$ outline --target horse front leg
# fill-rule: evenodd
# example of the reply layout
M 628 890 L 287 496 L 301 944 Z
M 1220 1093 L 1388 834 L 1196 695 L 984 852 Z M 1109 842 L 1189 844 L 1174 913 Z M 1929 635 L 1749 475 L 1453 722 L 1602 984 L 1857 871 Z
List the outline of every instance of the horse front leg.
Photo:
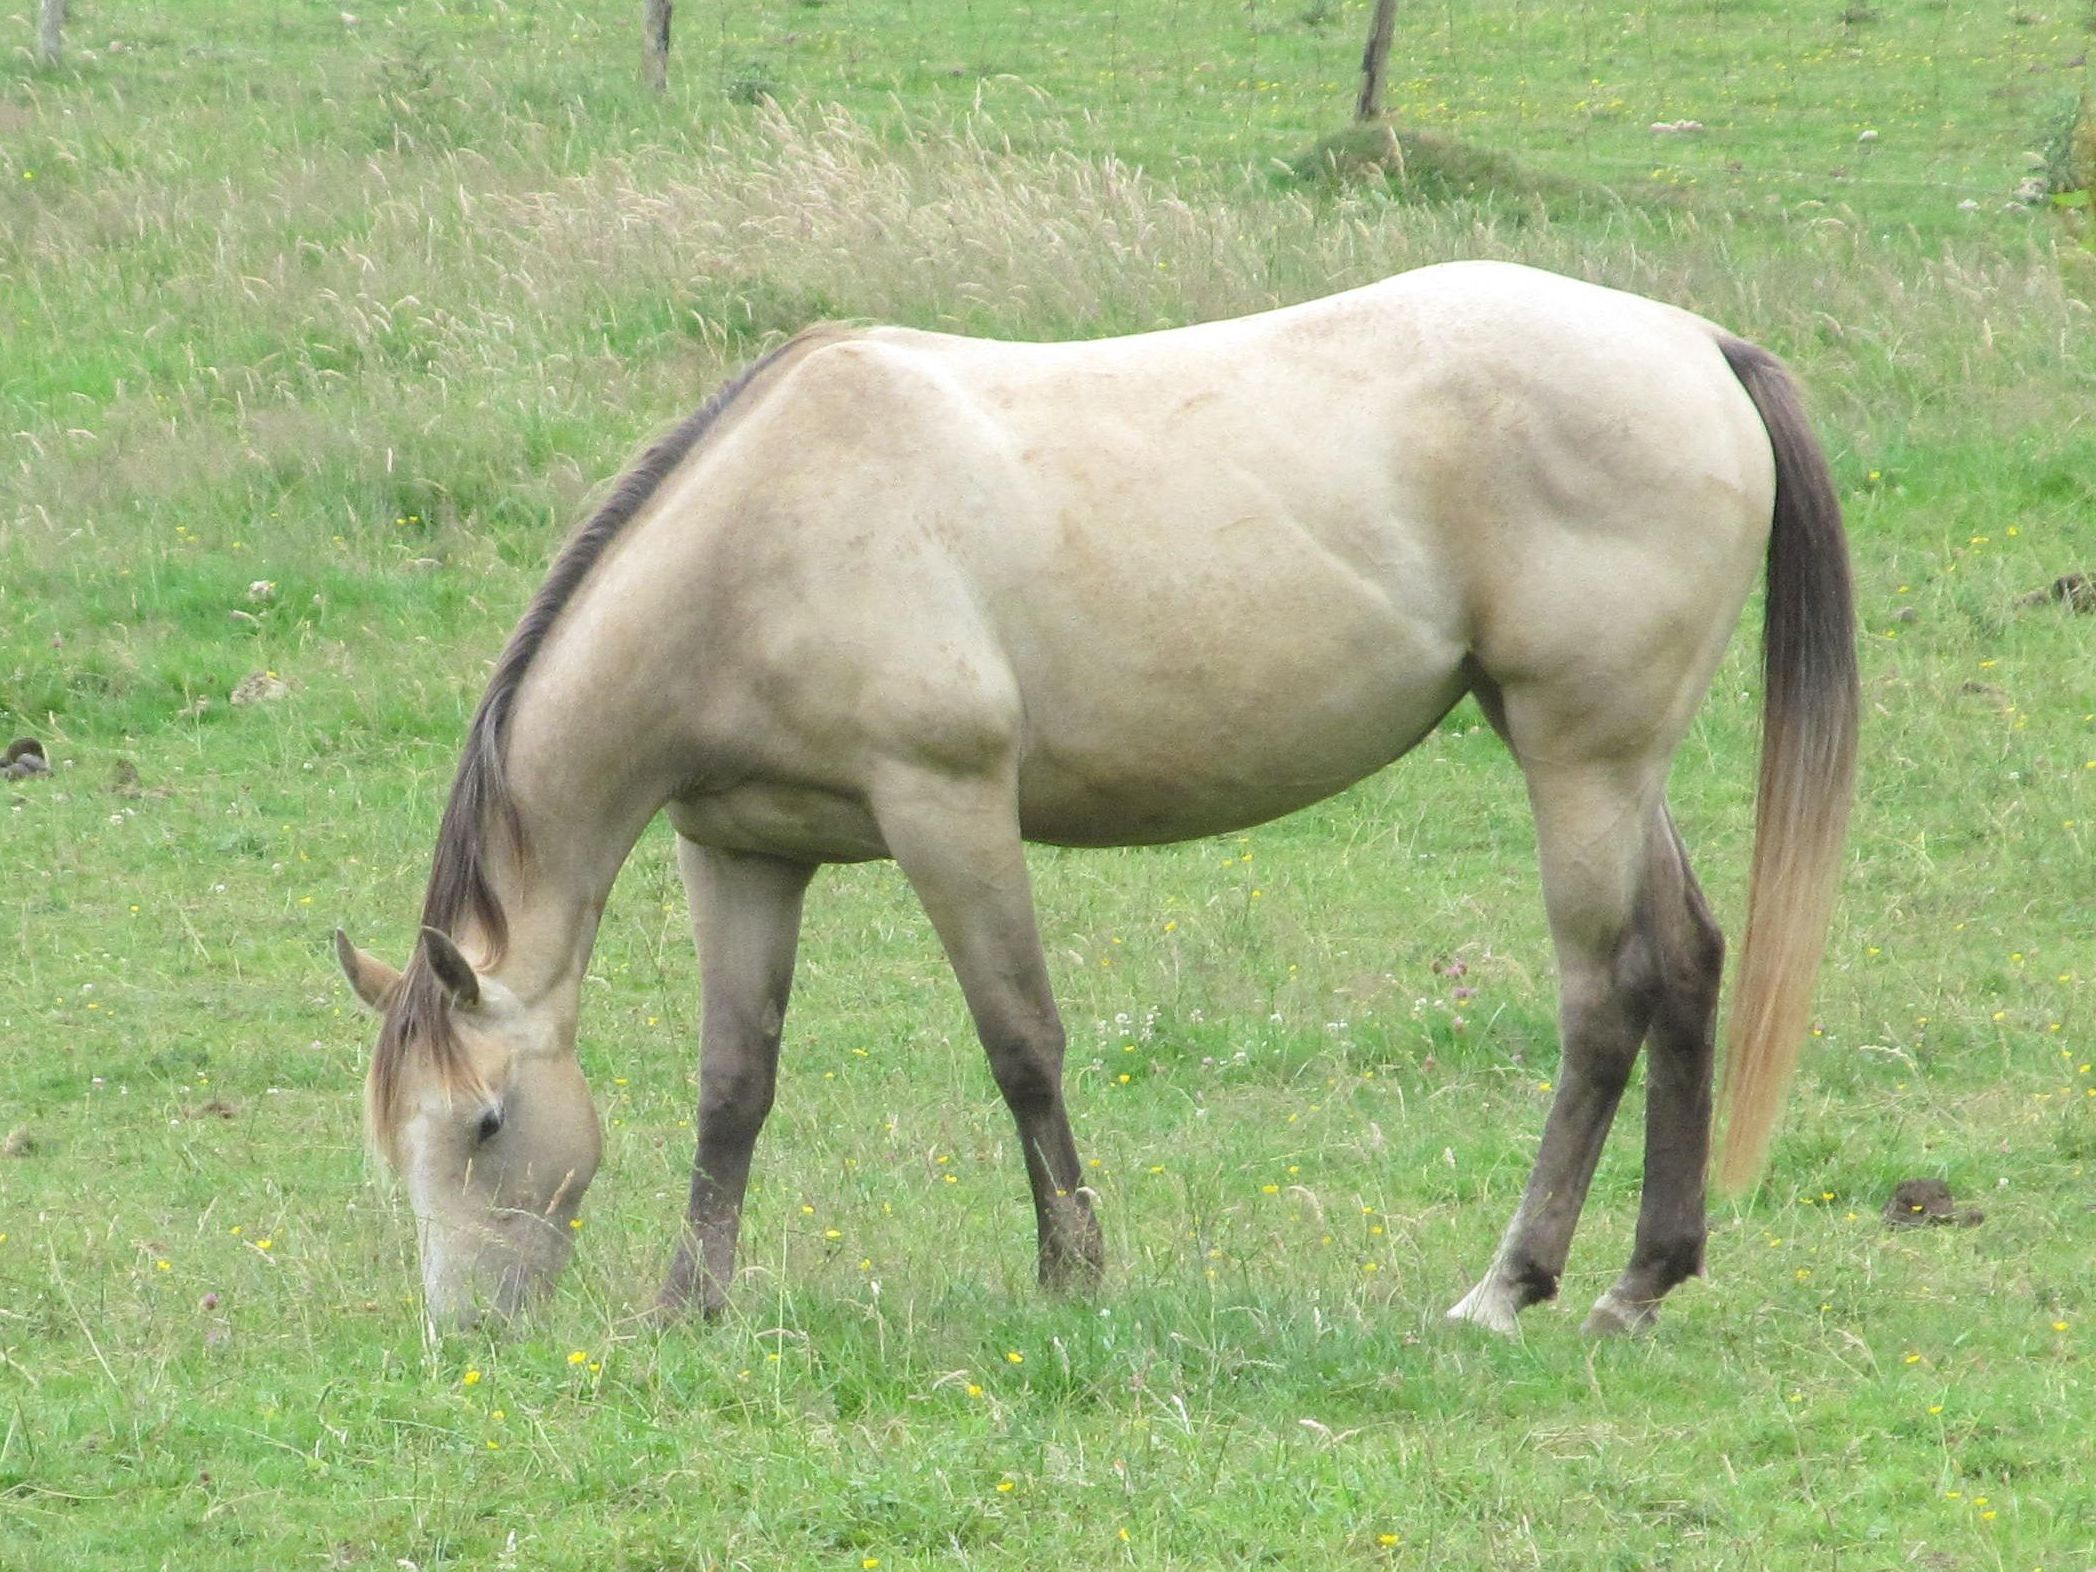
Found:
M 993 1074 L 1018 1128 L 1036 1215 L 1039 1281 L 1049 1289 L 1082 1290 L 1094 1286 L 1102 1275 L 1104 1251 L 1065 1107 L 1061 1081 L 1066 1036 L 1054 1001 L 1039 939 L 1019 828 L 1015 782 L 1008 766 L 985 777 L 956 777 L 917 768 L 890 774 L 874 797 L 875 815 L 888 846 L 925 908 L 957 975 Z
M 659 1305 L 665 1312 L 696 1308 L 710 1319 L 725 1310 L 754 1144 L 773 1103 L 782 1028 L 792 981 L 804 894 L 815 867 L 761 855 L 718 851 L 679 839 L 678 862 L 688 895 L 701 964 L 702 1003 L 697 1144 L 686 1223 Z

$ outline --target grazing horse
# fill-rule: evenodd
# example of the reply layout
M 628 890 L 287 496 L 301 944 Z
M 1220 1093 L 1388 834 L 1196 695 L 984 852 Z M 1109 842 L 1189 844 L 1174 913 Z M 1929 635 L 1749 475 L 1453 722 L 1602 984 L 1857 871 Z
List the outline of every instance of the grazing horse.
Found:
M 752 1149 L 771 1104 L 805 889 L 820 864 L 893 857 L 943 942 L 1022 1142 L 1045 1285 L 1094 1283 L 1103 1252 L 1060 1087 L 1065 1041 L 1037 931 L 1022 843 L 1100 846 L 1178 841 L 1242 829 L 1330 796 L 1401 756 L 1471 693 L 1525 773 L 1560 979 L 1562 1069 L 1532 1176 L 1488 1271 L 1449 1314 L 1506 1332 L 1523 1306 L 1553 1296 L 1596 1161 L 1641 1043 L 1651 1041 L 1643 1200 L 1629 1266 L 1592 1310 L 1589 1331 L 1639 1330 L 1703 1255 L 1721 939 L 1664 802 L 1667 770 L 1765 561 L 1765 723 L 1747 928 L 1728 1052 L 1725 1183 L 1755 1176 L 1805 1030 L 1852 794 L 1858 685 L 1846 547 L 1830 476 L 1787 373 L 1770 355 L 1679 309 L 1516 265 L 1459 262 L 1266 314 L 1099 342 L 1005 343 L 892 328 L 812 328 L 764 357 L 649 450 L 566 544 L 493 670 L 442 818 L 416 949 L 404 974 L 336 939 L 354 990 L 384 1017 L 366 1088 L 370 1131 L 412 1199 L 432 1320 L 516 1307 L 558 1274 L 601 1143 L 575 1049 L 579 990 L 612 880 L 653 815 L 668 811 L 701 957 L 700 1093 L 688 1218 L 662 1303 L 717 1314 L 728 1293 Z

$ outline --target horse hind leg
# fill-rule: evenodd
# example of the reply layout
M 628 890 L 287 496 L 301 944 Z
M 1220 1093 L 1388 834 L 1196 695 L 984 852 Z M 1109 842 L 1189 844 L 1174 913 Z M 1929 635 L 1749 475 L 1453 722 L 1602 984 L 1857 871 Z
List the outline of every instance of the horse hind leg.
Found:
M 1707 1233 L 1706 1174 L 1711 1135 L 1715 1019 L 1725 946 L 1670 817 L 1663 812 L 1653 832 L 1638 919 L 1657 960 L 1658 995 L 1648 1035 L 1646 1141 L 1642 1202 L 1631 1261 L 1618 1281 L 1596 1302 L 1582 1329 L 1591 1336 L 1649 1330 L 1663 1296 L 1687 1277 L 1701 1274 Z
M 803 902 L 815 865 L 705 848 L 680 839 L 677 860 L 687 891 L 701 962 L 702 1004 L 697 1145 L 684 1232 L 658 1305 L 668 1313 L 695 1307 L 710 1318 L 723 1313 L 733 1272 L 742 1211 L 754 1146 L 773 1102 L 784 1016 L 791 987 Z
M 1649 827 L 1658 820 L 1664 761 L 1556 763 L 1556 754 L 1522 757 L 1537 827 L 1545 901 L 1559 965 L 1561 1060 L 1558 1082 L 1535 1163 L 1520 1203 L 1486 1274 L 1448 1313 L 1506 1334 L 1520 1309 L 1556 1295 L 1571 1239 L 1610 1126 L 1659 998 L 1660 960 L 1649 925 L 1638 920 L 1650 846 Z M 1492 694 L 1485 707 L 1503 734 L 1510 731 Z M 1521 756 L 1518 716 L 1509 737 Z
M 892 775 L 874 795 L 874 812 L 887 845 L 925 907 L 956 974 L 1000 1090 L 1017 1126 L 1036 1214 L 1039 1278 L 1044 1288 L 1082 1290 L 1095 1285 L 1103 1270 L 1103 1242 L 1082 1174 L 1061 1088 L 1065 1033 L 1054 1001 L 1038 935 L 1019 827 L 1015 783 L 1008 768 L 978 778 L 917 769 Z

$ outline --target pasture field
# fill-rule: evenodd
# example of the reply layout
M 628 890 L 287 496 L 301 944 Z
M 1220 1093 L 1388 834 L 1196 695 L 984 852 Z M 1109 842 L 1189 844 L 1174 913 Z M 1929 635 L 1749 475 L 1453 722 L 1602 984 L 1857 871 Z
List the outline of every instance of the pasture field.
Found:
M 1567 0 L 1407 10 L 1391 98 L 1403 120 L 1507 150 L 1588 196 L 1411 205 L 1369 188 L 1296 188 L 1274 171 L 1343 117 L 1367 7 L 1358 0 L 1096 6 L 909 0 L 684 6 L 668 96 L 638 88 L 628 6 L 279 0 L 76 1 L 66 68 L 29 65 L 30 4 L 12 0 L 0 34 L 0 727 L 45 739 L 56 773 L 0 788 L 0 1568 L 1245 1568 L 2096 1568 L 2096 619 L 2018 598 L 2096 560 L 2096 266 L 2072 215 L 2002 208 L 2083 82 L 2096 12 L 1742 0 L 1606 11 Z M 1518 774 L 1467 703 L 1405 763 L 1317 810 L 1216 843 L 1033 860 L 1069 1030 L 1072 1109 L 1112 1251 L 1096 1300 L 1040 1297 L 1020 1157 L 934 940 L 891 867 L 831 870 L 813 891 L 777 1112 L 758 1152 L 736 1310 L 718 1327 L 646 1322 L 688 1173 L 698 992 L 666 831 L 650 831 L 615 892 L 587 990 L 581 1052 L 606 1119 L 607 1153 L 569 1278 L 512 1337 L 423 1340 L 407 1217 L 362 1150 L 357 1093 L 370 1036 L 332 965 L 331 926 L 402 960 L 464 719 L 563 528 L 641 440 L 777 336 L 826 315 L 1033 337 L 1127 331 L 1293 301 L 1424 262 L 1477 254 L 1529 261 L 1691 305 L 1788 355 L 1806 383 L 1848 504 L 1864 633 L 1864 781 L 1812 1045 L 1762 1188 L 1714 1210 L 1710 1281 L 1678 1290 L 1648 1341 L 1585 1345 L 1576 1320 L 1628 1255 L 1640 1150 L 1634 1085 L 1556 1307 L 1530 1310 L 1518 1341 L 1444 1329 L 1440 1314 L 1482 1269 L 1524 1179 L 1555 1068 L 1553 985 Z M 1676 766 L 1675 810 L 1722 921 L 1741 925 L 1758 709 L 1753 612 Z M 1978 1226 L 1889 1232 L 1877 1215 L 1896 1180 L 1945 1178 Z M 229 702 L 254 673 L 289 686 L 271 702 Z

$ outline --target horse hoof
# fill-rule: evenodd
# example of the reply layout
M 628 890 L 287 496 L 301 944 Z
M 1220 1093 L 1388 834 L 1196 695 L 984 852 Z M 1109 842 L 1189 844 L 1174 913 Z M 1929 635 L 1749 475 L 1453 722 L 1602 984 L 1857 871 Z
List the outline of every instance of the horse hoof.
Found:
M 1477 1285 L 1446 1313 L 1446 1320 L 1459 1323 L 1467 1322 L 1504 1336 L 1512 1336 L 1517 1332 L 1516 1307 L 1511 1290 L 1489 1277 Z
M 658 1324 L 670 1324 L 696 1318 L 707 1323 L 718 1322 L 725 1315 L 727 1298 L 725 1290 L 709 1282 L 701 1283 L 692 1275 L 674 1269 L 657 1296 L 649 1317 Z
M 1612 1291 L 1598 1299 L 1582 1325 L 1582 1335 L 1594 1338 L 1617 1337 L 1637 1337 L 1649 1334 L 1657 1324 L 1657 1303 L 1637 1303 L 1620 1298 Z
M 1043 1257 L 1038 1266 L 1038 1282 L 1043 1291 L 1053 1295 L 1082 1298 L 1095 1294 L 1101 1287 L 1104 1277 L 1103 1259 L 1087 1255 L 1059 1254 L 1053 1257 Z
M 667 1326 L 696 1320 L 704 1324 L 716 1324 L 725 1317 L 726 1307 L 723 1301 L 705 1301 L 693 1294 L 675 1294 L 666 1289 L 656 1300 L 648 1317 L 656 1325 Z

